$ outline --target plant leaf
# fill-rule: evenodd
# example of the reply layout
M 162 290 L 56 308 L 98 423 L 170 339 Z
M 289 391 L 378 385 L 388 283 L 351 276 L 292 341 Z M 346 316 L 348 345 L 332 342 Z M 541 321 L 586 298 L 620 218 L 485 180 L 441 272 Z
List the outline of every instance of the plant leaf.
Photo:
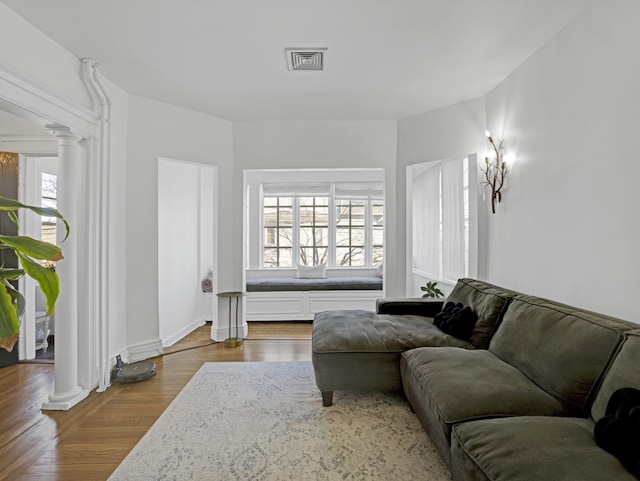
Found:
M 23 204 L 16 200 L 10 199 L 0 196 L 0 210 L 9 211 L 15 211 L 22 208 L 30 210 L 37 214 L 47 217 L 56 217 L 64 222 L 66 230 L 64 241 L 69 236 L 70 230 L 69 224 L 59 211 L 55 208 L 34 206 Z
M 0 337 L 0 348 L 2 348 L 9 352 L 11 352 L 13 349 L 15 345 L 18 340 L 19 335 L 17 334 L 11 336 L 5 337 Z
M 20 319 L 24 313 L 25 307 L 25 300 L 23 295 L 10 283 L 3 279 L 2 282 L 5 286 L 17 310 L 18 319 Z
M 13 199 L 9 199 L 2 196 L 0 196 L 0 210 L 17 210 L 24 207 L 24 205 L 18 201 Z
M 17 215 L 16 216 L 15 211 L 10 211 L 7 213 L 10 219 L 15 225 L 17 227 L 19 227 L 19 223 Z
M 59 279 L 57 273 L 42 266 L 20 252 L 17 252 L 23 267 L 27 275 L 28 275 L 37 281 L 43 294 L 44 294 L 47 300 L 47 315 L 51 315 L 54 311 L 56 301 L 60 291 Z
M 8 268 L 0 267 L 0 279 L 12 280 L 16 280 L 23 276 L 25 273 L 23 269 L 12 268 Z
M 4 348 L 8 351 L 12 350 L 18 338 L 19 327 L 18 314 L 12 298 L 7 289 L 4 280 L 0 285 L 0 348 Z
M 31 257 L 38 259 L 56 261 L 63 258 L 62 252 L 60 248 L 52 244 L 31 238 L 27 236 L 4 236 L 0 235 L 0 242 L 4 243 L 19 252 Z

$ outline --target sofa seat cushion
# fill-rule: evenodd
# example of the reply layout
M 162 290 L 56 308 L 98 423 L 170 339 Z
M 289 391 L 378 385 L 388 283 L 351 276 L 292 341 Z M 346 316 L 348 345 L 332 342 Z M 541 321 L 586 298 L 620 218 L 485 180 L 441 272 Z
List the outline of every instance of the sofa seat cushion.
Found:
M 433 319 L 420 316 L 408 315 L 395 315 L 377 314 L 373 311 L 359 310 L 337 310 L 320 312 L 315 315 L 312 336 L 312 349 L 314 353 L 363 352 L 401 352 L 418 347 L 427 346 L 452 346 L 473 349 L 473 345 L 468 342 L 445 333 L 433 325 Z
M 453 479 L 457 481 L 538 481 L 542 480 L 569 481 L 579 480 L 584 481 L 596 480 L 637 481 L 635 477 L 625 469 L 617 459 L 596 445 L 593 435 L 594 423 L 591 419 L 539 417 L 534 416 L 480 420 L 456 425 L 453 429 L 451 450 Z
M 530 379 L 517 369 L 501 360 L 486 350 L 465 350 L 446 348 L 425 348 L 408 351 L 403 356 L 407 362 L 412 378 L 422 386 L 431 404 L 435 406 L 443 421 L 449 424 L 485 417 L 531 415 L 562 415 L 567 413 L 567 409 L 556 399 L 535 385 Z
M 519 416 L 560 416 L 568 414 L 567 408 L 559 401 L 541 389 L 519 370 L 502 361 L 487 350 L 467 350 L 442 347 L 415 349 L 402 354 L 401 365 L 402 382 L 405 393 L 422 424 L 434 443 L 444 461 L 448 464 L 451 428 L 456 423 L 492 417 Z

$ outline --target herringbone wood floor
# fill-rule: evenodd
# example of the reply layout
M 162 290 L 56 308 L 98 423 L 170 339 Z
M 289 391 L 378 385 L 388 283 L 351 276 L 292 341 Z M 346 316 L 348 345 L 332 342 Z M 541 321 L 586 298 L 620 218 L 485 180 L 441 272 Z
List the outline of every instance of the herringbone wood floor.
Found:
M 114 384 L 104 393 L 92 392 L 88 398 L 68 412 L 40 411 L 41 404 L 53 390 L 53 364 L 20 364 L 0 369 L 0 481 L 105 481 L 126 455 L 135 445 L 204 362 L 227 361 L 294 361 L 311 359 L 311 323 L 250 323 L 248 336 L 243 346 L 235 348 L 224 348 L 222 343 L 212 343 L 208 337 L 210 324 L 198 329 L 160 357 L 153 359 L 158 369 L 155 376 L 143 382 L 130 384 Z

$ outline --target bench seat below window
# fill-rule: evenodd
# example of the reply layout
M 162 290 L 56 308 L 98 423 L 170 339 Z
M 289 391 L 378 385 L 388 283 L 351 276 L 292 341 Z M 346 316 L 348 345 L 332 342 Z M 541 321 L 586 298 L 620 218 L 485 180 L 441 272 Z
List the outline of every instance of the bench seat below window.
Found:
M 383 283 L 381 278 L 375 277 L 343 277 L 309 278 L 279 277 L 275 278 L 261 278 L 247 279 L 246 292 L 296 291 L 338 290 L 382 290 Z
M 383 297 L 383 282 L 381 278 L 375 277 L 332 277 L 316 279 L 282 278 L 257 278 L 247 279 L 246 292 L 246 321 L 270 321 L 313 320 L 315 313 L 326 310 L 345 309 L 354 309 L 375 310 L 375 302 L 377 298 Z

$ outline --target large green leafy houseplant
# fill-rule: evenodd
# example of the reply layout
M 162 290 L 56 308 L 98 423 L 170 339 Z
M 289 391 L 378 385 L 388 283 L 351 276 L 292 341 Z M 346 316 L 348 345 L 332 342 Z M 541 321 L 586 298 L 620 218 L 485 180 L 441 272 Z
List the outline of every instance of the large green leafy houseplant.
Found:
M 22 268 L 8 268 L 0 265 L 0 348 L 11 351 L 18 339 L 19 327 L 19 321 L 24 311 L 25 300 L 11 282 L 17 280 L 26 274 L 34 279 L 38 284 L 47 301 L 47 315 L 52 315 L 60 289 L 60 285 L 57 273 L 41 264 L 42 261 L 57 261 L 63 258 L 61 249 L 55 245 L 26 236 L 2 235 L 0 232 L 0 249 L 12 249 L 20 260 Z M 17 212 L 21 209 L 27 209 L 41 216 L 53 217 L 63 220 L 66 230 L 64 240 L 69 234 L 69 225 L 59 211 L 53 208 L 32 206 L 23 204 L 17 201 L 0 196 L 0 211 L 6 211 L 10 218 L 18 226 Z

